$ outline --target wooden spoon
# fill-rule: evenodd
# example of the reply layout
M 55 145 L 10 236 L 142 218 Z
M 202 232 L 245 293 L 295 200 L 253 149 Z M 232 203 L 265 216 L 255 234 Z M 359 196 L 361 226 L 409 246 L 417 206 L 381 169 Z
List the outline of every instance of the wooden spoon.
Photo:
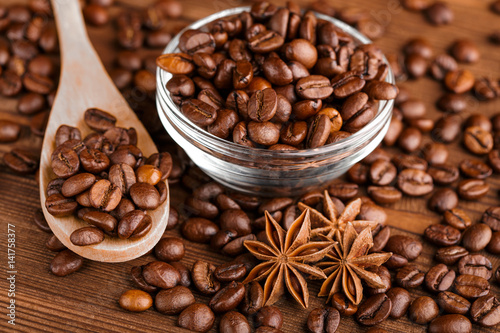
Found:
M 91 131 L 86 125 L 83 119 L 85 110 L 92 107 L 97 107 L 114 115 L 118 119 L 117 126 L 136 129 L 138 138 L 138 146 L 146 157 L 158 151 L 154 143 L 144 127 L 112 82 L 88 38 L 78 0 L 51 0 L 59 36 L 61 55 L 61 75 L 58 89 L 47 126 L 43 143 L 40 164 L 40 198 L 43 211 L 46 219 L 53 232 L 65 246 L 81 256 L 92 260 L 108 262 L 121 262 L 131 260 L 144 254 L 154 247 L 161 237 L 168 222 L 169 206 L 169 194 L 166 201 L 155 210 L 147 212 L 152 218 L 153 224 L 151 230 L 142 238 L 135 240 L 127 240 L 106 236 L 104 241 L 98 244 L 89 246 L 74 246 L 70 240 L 71 232 L 89 224 L 74 217 L 57 218 L 49 214 L 45 206 L 47 185 L 50 180 L 56 178 L 51 169 L 51 155 L 55 148 L 55 133 L 60 125 L 65 124 L 80 128 L 83 138 Z

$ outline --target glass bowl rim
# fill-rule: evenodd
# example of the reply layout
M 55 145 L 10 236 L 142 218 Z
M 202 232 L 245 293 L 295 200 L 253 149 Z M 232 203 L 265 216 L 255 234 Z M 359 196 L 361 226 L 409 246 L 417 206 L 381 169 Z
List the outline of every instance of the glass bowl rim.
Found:
M 156 75 L 157 81 L 157 98 L 162 98 L 168 107 L 178 119 L 192 131 L 198 139 L 202 138 L 206 140 L 200 143 L 209 148 L 225 155 L 231 154 L 242 155 L 254 155 L 258 154 L 260 158 L 283 159 L 289 159 L 325 156 L 334 155 L 336 151 L 343 151 L 346 145 L 355 147 L 356 145 L 372 138 L 370 134 L 375 130 L 379 124 L 393 108 L 394 100 L 383 100 L 379 101 L 379 108 L 377 113 L 373 119 L 360 130 L 352 134 L 348 137 L 337 142 L 326 145 L 316 148 L 311 148 L 296 150 L 272 150 L 261 148 L 254 148 L 241 145 L 225 139 L 220 138 L 199 127 L 193 123 L 182 113 L 180 109 L 171 99 L 170 94 L 166 88 L 166 76 L 170 74 L 158 67 Z M 241 6 L 220 11 L 203 18 L 192 23 L 183 29 L 175 36 L 171 40 L 163 50 L 161 54 L 174 53 L 178 48 L 179 37 L 186 31 L 192 29 L 199 29 L 216 20 L 239 14 L 244 11 L 249 11 L 252 6 Z M 326 15 L 314 12 L 317 18 L 332 22 L 335 26 L 353 37 L 357 43 L 364 44 L 369 44 L 373 42 L 357 30 L 344 22 Z M 385 82 L 395 84 L 395 80 L 393 72 L 387 59 L 383 53 L 382 59 L 388 67 L 388 72 Z M 167 113 L 162 108 L 158 108 L 157 112 L 164 112 L 168 119 Z

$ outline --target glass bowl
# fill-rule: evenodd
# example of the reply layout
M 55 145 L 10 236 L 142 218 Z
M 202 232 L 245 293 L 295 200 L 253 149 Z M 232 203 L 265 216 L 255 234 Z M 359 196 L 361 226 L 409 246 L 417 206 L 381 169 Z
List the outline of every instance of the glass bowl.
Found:
M 157 91 L 156 100 L 158 113 L 164 127 L 173 139 L 187 154 L 193 162 L 211 177 L 223 185 L 242 193 L 261 196 L 285 196 L 300 195 L 317 188 L 324 187 L 374 150 L 383 139 L 388 129 L 393 109 L 393 100 L 379 101 L 379 109 L 373 120 L 360 130 L 347 138 L 335 143 L 317 148 L 292 151 L 274 151 L 243 146 L 214 136 L 196 125 L 183 115 L 179 108 L 173 101 L 166 87 L 166 83 L 172 78 L 171 74 L 158 68 L 157 73 Z M 251 7 L 238 7 L 213 14 L 190 25 L 174 37 L 162 53 L 171 53 L 180 52 L 178 48 L 179 38 L 185 30 L 202 28 L 214 20 L 239 14 L 244 11 L 249 11 Z M 339 28 L 353 37 L 356 44 L 366 44 L 372 42 L 357 30 L 342 22 L 328 16 L 316 13 L 318 18 L 332 22 Z M 390 67 L 385 82 L 396 83 Z M 384 56 L 383 61 L 389 65 Z

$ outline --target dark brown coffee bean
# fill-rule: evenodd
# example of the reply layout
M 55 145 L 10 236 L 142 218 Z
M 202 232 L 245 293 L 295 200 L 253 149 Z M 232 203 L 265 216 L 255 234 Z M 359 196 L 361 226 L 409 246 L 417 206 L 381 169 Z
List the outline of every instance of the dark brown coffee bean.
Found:
M 466 179 L 468 180 L 463 180 L 459 182 L 458 187 L 458 193 L 461 199 L 468 200 L 478 200 L 483 197 L 487 194 L 489 190 L 489 186 L 484 180 L 478 179 Z
M 415 78 L 419 78 L 423 76 L 424 76 L 427 71 L 428 67 L 428 60 L 419 54 L 415 53 L 406 56 L 405 61 L 405 66 L 408 73 L 411 77 Z
M 436 106 L 441 110 L 447 112 L 455 113 L 459 113 L 463 111 L 467 108 L 467 100 L 465 95 L 446 93 L 436 102 Z
M 480 221 L 488 225 L 494 231 L 500 231 L 500 207 L 489 207 L 484 213 Z
M 332 297 L 332 306 L 337 309 L 340 313 L 342 315 L 346 316 L 350 316 L 357 312 L 358 307 L 351 302 L 344 293 L 340 292 L 339 293 L 335 293 Z
M 455 115 L 448 115 L 439 119 L 436 123 L 434 128 L 432 132 L 432 138 L 437 142 L 450 143 L 454 141 L 457 137 L 460 132 L 461 128 L 461 120 Z
M 439 292 L 448 290 L 452 285 L 456 275 L 454 271 L 449 269 L 446 265 L 442 264 L 438 264 L 430 269 L 427 273 L 425 277 L 425 281 L 426 287 L 430 290 L 434 292 Z
M 427 173 L 423 171 L 415 169 L 405 169 L 399 173 L 397 180 L 399 188 L 403 191 L 402 192 L 410 196 L 421 196 L 425 195 L 429 193 L 433 190 L 433 181 L 431 176 Z
M 155 307 L 160 313 L 170 315 L 178 314 L 191 305 L 195 303 L 195 299 L 191 291 L 187 288 L 183 286 L 177 286 L 166 290 L 162 290 L 156 295 L 155 300 Z
M 446 313 L 461 314 L 465 315 L 469 310 L 471 303 L 464 298 L 456 294 L 449 291 L 445 291 L 439 293 L 436 300 L 441 309 Z
M 0 94 L 4 96 L 9 97 L 17 95 L 21 90 L 23 86 L 23 83 L 20 76 L 12 70 L 5 70 L 0 78 Z
M 393 158 L 393 162 L 398 169 L 398 170 L 411 169 L 415 169 L 423 171 L 426 171 L 428 166 L 428 162 L 423 159 L 413 155 L 399 155 Z
M 50 233 L 52 232 L 43 214 L 43 210 L 40 208 L 36 210 L 33 217 L 33 221 L 36 226 L 41 230 L 45 232 Z M 50 196 L 49 193 L 48 196 Z
M 500 301 L 493 295 L 489 295 L 478 298 L 471 306 L 470 314 L 474 322 L 484 327 L 492 327 L 500 323 Z
M 446 74 L 450 71 L 456 70 L 458 66 L 454 58 L 446 54 L 441 54 L 436 56 L 431 64 L 429 69 L 431 74 L 435 79 L 440 81 L 444 79 Z M 440 104 L 438 101 L 438 105 Z
M 473 63 L 478 61 L 480 56 L 479 50 L 474 42 L 470 40 L 462 39 L 454 42 L 450 50 L 451 55 L 459 62 L 466 63 Z
M 86 110 L 84 115 L 84 119 L 87 125 L 92 129 L 98 132 L 104 132 L 109 129 L 115 126 L 116 118 L 112 115 L 102 110 L 95 108 L 91 108 Z
M 488 177 L 492 174 L 492 169 L 486 164 L 478 160 L 466 159 L 461 162 L 459 166 L 461 171 L 466 177 L 480 179 L 484 179 Z
M 477 252 L 485 248 L 491 240 L 492 234 L 491 228 L 487 225 L 483 223 L 479 223 L 471 226 L 466 229 L 463 234 L 462 241 L 463 246 L 468 250 L 472 252 Z
M 500 232 L 494 232 L 488 245 L 487 246 L 487 251 L 493 254 L 500 254 Z
M 399 201 L 402 197 L 402 193 L 394 187 L 390 186 L 369 186 L 367 191 L 370 196 L 376 203 L 381 204 L 391 204 Z
M 386 292 L 387 296 L 391 299 L 392 307 L 390 315 L 391 318 L 398 319 L 405 315 L 410 305 L 411 301 L 411 297 L 409 292 L 405 289 L 398 287 L 393 287 Z
M 448 185 L 456 181 L 459 177 L 459 173 L 458 168 L 452 165 L 444 164 L 430 166 L 427 171 L 433 179 L 435 183 L 442 185 Z
M 107 170 L 110 164 L 110 161 L 106 154 L 97 149 L 84 149 L 80 154 L 80 159 L 82 167 L 87 171 L 92 173 L 97 174 L 106 170 Z
M 440 165 L 446 163 L 449 154 L 447 149 L 445 145 L 438 143 L 433 142 L 424 146 L 423 151 L 424 158 L 432 165 Z
M 376 294 L 385 293 L 390 289 L 392 285 L 391 280 L 391 276 L 389 270 L 384 266 L 380 266 L 376 267 L 371 267 L 367 268 L 367 271 L 377 274 L 381 279 L 384 287 L 380 288 L 375 288 L 369 287 L 365 289 L 365 293 L 368 295 L 372 295 Z
M 66 197 L 71 197 L 83 192 L 90 188 L 96 181 L 96 177 L 92 174 L 88 173 L 80 173 L 69 178 L 64 182 L 60 192 Z
M 474 85 L 475 79 L 473 75 L 470 71 L 465 69 L 457 70 L 448 72 L 445 77 L 444 81 L 446 88 L 453 92 L 457 94 L 461 94 L 467 92 L 472 89 Z
M 431 298 L 427 296 L 421 296 L 413 301 L 409 309 L 409 316 L 412 321 L 418 324 L 426 324 L 428 323 L 438 316 L 439 312 L 439 308 L 435 301 Z
M 446 25 L 453 21 L 454 17 L 453 11 L 449 7 L 446 3 L 442 2 L 436 2 L 430 6 L 425 10 L 425 14 L 428 21 L 434 25 L 440 26 L 441 25 Z
M 178 284 L 180 279 L 180 275 L 178 271 L 172 266 L 164 262 L 158 261 L 153 261 L 143 267 L 143 272 L 142 272 L 144 279 L 148 284 L 164 289 L 169 289 L 174 287 Z
M 66 249 L 66 247 L 55 235 L 51 235 L 47 240 L 45 244 L 47 249 L 54 252 L 59 252 Z
M 112 232 L 116 228 L 117 224 L 117 220 L 111 215 L 103 212 L 97 211 L 90 211 L 83 215 L 83 220 L 90 224 L 95 226 L 101 229 L 106 232 Z
M 160 202 L 160 198 L 158 190 L 152 185 L 147 183 L 136 183 L 131 186 L 129 190 L 130 196 L 135 205 L 141 209 L 155 209 L 159 206 Z
M 476 81 L 474 87 L 474 92 L 476 97 L 481 100 L 490 100 L 494 99 L 500 95 L 500 87 L 498 83 L 490 78 L 481 78 Z M 494 34 L 489 37 L 496 36 Z
M 381 252 L 387 243 L 390 236 L 390 230 L 389 226 L 383 226 L 385 227 L 377 228 L 373 233 L 373 245 L 371 249 L 370 248 L 370 252 Z
M 210 105 L 200 100 L 196 99 L 189 99 L 182 104 L 181 110 L 185 116 L 196 124 L 203 127 L 212 124 L 216 120 L 217 116 L 217 110 Z
M 356 313 L 356 320 L 361 324 L 367 326 L 373 326 L 383 321 L 390 315 L 392 308 L 392 303 L 390 299 L 387 295 L 382 293 L 383 294 L 377 294 L 370 297 L 363 302 L 358 309 Z
M 110 18 L 108 10 L 104 7 L 97 4 L 87 4 L 83 9 L 83 14 L 86 21 L 88 23 L 95 26 L 101 26 L 105 25 L 109 22 Z
M 146 233 L 148 232 L 152 225 L 152 221 L 150 216 L 143 211 L 139 210 L 134 210 L 127 213 L 120 219 L 117 229 L 118 236 L 122 239 L 134 239 L 142 237 Z
M 331 80 L 331 84 L 333 88 L 333 96 L 340 98 L 345 98 L 350 96 L 361 91 L 365 87 L 366 81 L 361 78 L 358 72 L 354 71 L 347 71 L 337 75 Z
M 397 169 L 391 162 L 383 160 L 378 160 L 371 165 L 369 175 L 371 180 L 373 184 L 383 186 L 390 184 L 395 178 L 397 173 Z
M 472 298 L 476 298 L 487 295 L 490 290 L 490 286 L 487 280 L 481 277 L 473 275 L 459 275 L 455 280 L 454 287 L 457 293 L 462 296 L 468 299 Z
M 405 288 L 414 288 L 422 284 L 424 281 L 425 274 L 419 270 L 416 265 L 411 264 L 405 266 L 398 270 L 395 280 L 396 280 L 397 284 Z
M 215 235 L 220 228 L 215 224 L 209 220 L 202 218 L 190 218 L 183 224 L 181 229 L 184 237 L 189 240 L 194 242 L 203 243 L 210 241 L 211 237 Z
M 65 179 L 61 178 L 55 178 L 48 183 L 46 192 L 47 196 L 51 196 L 53 194 L 57 194 L 61 193 L 62 186 L 65 181 Z
M 427 227 L 424 232 L 425 238 L 434 244 L 441 246 L 449 246 L 457 244 L 460 240 L 461 235 L 459 230 L 453 227 L 448 225 L 438 224 L 434 224 Z
M 452 265 L 458 261 L 461 258 L 468 255 L 469 253 L 466 249 L 460 246 L 456 246 L 443 247 L 437 250 L 435 257 L 436 260 L 443 263 L 447 265 Z
M 469 217 L 463 210 L 456 208 L 455 208 L 448 211 L 444 212 L 444 222 L 445 222 L 455 228 L 460 230 L 464 230 L 465 229 L 471 225 L 471 221 Z
M 489 259 L 479 254 L 470 254 L 461 258 L 458 264 L 459 274 L 465 274 L 478 276 L 488 280 L 492 277 L 492 265 Z
M 281 329 L 283 324 L 283 316 L 281 312 L 278 307 L 272 306 L 265 306 L 258 311 L 254 319 L 256 327 L 263 326 L 268 326 L 277 329 Z
M 241 60 L 237 61 L 233 71 L 232 79 L 233 83 L 233 87 L 236 89 L 243 89 L 247 87 L 252 80 L 254 71 L 251 63 L 247 60 Z
M 255 281 L 245 285 L 245 294 L 243 299 L 240 305 L 240 311 L 246 315 L 252 315 L 256 313 L 261 309 L 263 305 L 264 295 L 263 290 L 259 283 Z
M 255 143 L 267 146 L 273 145 L 277 143 L 279 139 L 280 135 L 280 129 L 274 124 L 270 122 L 260 122 L 252 121 L 248 123 L 248 135 L 251 140 Z
M 19 137 L 21 133 L 21 125 L 12 121 L 8 120 L 0 120 L 0 142 L 12 142 L 16 141 Z
M 164 237 L 156 244 L 155 249 L 155 255 L 159 260 L 168 262 L 173 261 L 177 261 L 181 260 L 184 256 L 185 249 L 183 241 L 179 238 L 173 237 Z
M 192 55 L 195 53 L 207 53 L 212 54 L 215 49 L 215 41 L 213 37 L 210 33 L 194 30 L 186 30 L 181 36 L 179 40 L 179 47 L 181 51 Z
M 91 203 L 94 208 L 97 208 L 107 212 L 111 211 L 116 208 L 119 203 L 121 199 L 122 193 L 120 189 L 109 181 L 105 179 L 102 179 L 93 184 L 90 190 L 89 197 Z
M 189 270 L 185 265 L 180 262 L 171 262 L 170 265 L 177 269 L 180 275 L 180 279 L 179 284 L 185 287 L 189 287 L 191 284 L 191 274 Z
M 222 282 L 227 282 L 236 281 L 242 279 L 246 275 L 247 271 L 245 267 L 242 263 L 227 262 L 218 266 L 217 267 L 214 272 L 214 275 L 216 279 Z
M 50 269 L 53 274 L 60 277 L 69 275 L 77 271 L 82 267 L 83 263 L 83 258 L 69 250 L 63 250 L 56 255 L 53 259 L 50 265 Z
M 478 126 L 473 126 L 465 128 L 464 137 L 464 144 L 468 150 L 472 153 L 480 155 L 481 154 L 486 154 L 490 152 L 493 148 L 493 138 L 490 132 L 485 131 L 485 130 Z
M 399 136 L 398 140 L 398 144 L 400 148 L 407 152 L 413 152 L 420 148 L 422 140 L 422 133 L 417 128 L 409 127 L 404 129 Z
M 317 99 L 319 100 L 304 100 L 297 102 L 292 105 L 292 113 L 298 121 L 299 120 L 305 120 L 313 116 L 318 113 L 321 109 L 322 105 L 322 100 Z
M 397 95 L 399 91 L 398 87 L 387 82 L 383 81 L 370 81 L 364 88 L 364 90 L 368 95 L 371 98 L 375 100 L 389 100 L 394 99 Z
M 332 86 L 330 84 L 330 80 L 326 77 L 319 75 L 313 75 L 306 77 L 299 80 L 296 85 L 296 91 L 299 96 L 305 99 L 324 99 L 328 97 L 332 94 L 333 90 Z
M 352 199 L 357 196 L 358 192 L 358 188 L 359 188 L 357 184 L 347 183 L 336 183 L 338 184 L 333 184 L 329 186 L 328 191 L 331 196 L 338 198 L 345 201 Z
M 384 264 L 386 267 L 392 270 L 393 269 L 398 269 L 404 267 L 408 264 L 408 259 L 400 255 L 396 254 L 392 254 L 392 255 Z
M 317 333 L 332 332 L 336 331 L 340 323 L 340 316 L 339 311 L 334 308 L 330 307 L 325 307 L 323 308 L 317 308 L 311 311 L 308 316 L 307 322 L 307 326 L 310 332 Z
M 177 324 L 181 327 L 191 331 L 198 332 L 205 332 L 209 331 L 212 327 L 215 320 L 215 316 L 211 309 L 207 305 L 200 303 L 196 303 L 191 305 L 182 311 L 179 316 L 177 320 Z
M 329 137 L 331 133 L 331 122 L 327 115 L 323 114 L 317 114 L 312 120 L 309 126 L 308 130 L 308 134 L 306 140 L 306 144 L 308 148 L 316 148 L 324 145 Z
M 192 280 L 195 286 L 198 290 L 204 294 L 211 295 L 217 293 L 221 287 L 220 282 L 215 279 L 213 274 L 216 268 L 215 265 L 199 260 L 192 265 L 191 274 Z
M 21 174 L 27 174 L 35 172 L 38 167 L 38 159 L 30 152 L 20 149 L 14 148 L 9 153 L 5 153 L 3 157 L 4 162 L 11 170 Z
M 439 213 L 443 213 L 456 207 L 458 203 L 458 197 L 456 193 L 452 190 L 448 188 L 442 188 L 434 192 L 428 203 L 430 209 L 435 211 Z
M 458 314 L 451 314 L 440 316 L 434 319 L 429 325 L 428 329 L 429 333 L 453 332 L 460 333 L 468 333 L 472 332 L 472 326 L 469 320 L 465 316 Z
M 219 331 L 222 333 L 251 333 L 251 328 L 249 323 L 245 316 L 235 311 L 230 311 L 223 315 L 220 321 L 219 326 Z
M 48 212 L 52 215 L 58 217 L 63 217 L 67 216 L 72 215 L 77 208 L 79 204 L 72 198 L 66 198 L 61 194 L 57 193 L 51 195 L 47 198 L 45 202 L 45 206 Z
M 252 95 L 248 103 L 248 117 L 253 120 L 259 122 L 265 122 L 273 118 L 276 112 L 277 108 L 277 97 L 276 92 L 272 89 L 264 89 L 263 91 L 259 90 Z
M 72 232 L 70 239 L 72 243 L 77 246 L 85 246 L 97 244 L 101 243 L 104 239 L 104 234 L 102 230 L 96 227 L 92 226 L 93 227 L 83 227 Z
M 421 254 L 422 250 L 422 243 L 415 239 L 407 236 L 401 235 L 395 235 L 390 237 L 385 249 L 388 252 L 392 252 L 393 254 L 397 254 L 401 255 L 409 260 L 414 260 Z
M 134 171 L 132 167 L 124 163 L 118 164 L 113 164 L 109 170 L 109 181 L 121 190 L 121 193 L 128 194 L 130 189 L 132 185 L 136 183 L 136 176 Z
M 245 288 L 243 284 L 238 282 L 233 281 L 229 284 L 223 288 L 218 291 L 211 299 L 208 304 L 213 311 L 217 313 L 230 311 L 236 308 L 243 299 L 245 295 Z
M 208 201 L 201 200 L 191 196 L 186 199 L 185 203 L 188 210 L 192 213 L 200 217 L 212 219 L 216 217 L 219 213 L 217 206 Z
M 353 95 L 346 99 L 342 107 L 341 111 L 342 118 L 344 122 L 344 130 L 352 133 L 357 131 L 363 127 L 372 120 L 376 112 L 374 106 L 371 102 L 368 102 L 368 96 L 364 93 L 360 92 Z

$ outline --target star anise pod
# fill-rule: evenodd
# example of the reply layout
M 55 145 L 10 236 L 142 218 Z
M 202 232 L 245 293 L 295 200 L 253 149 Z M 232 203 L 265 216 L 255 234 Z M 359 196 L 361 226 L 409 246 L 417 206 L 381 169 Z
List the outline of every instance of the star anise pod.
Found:
M 309 292 L 306 281 L 301 272 L 317 278 L 327 278 L 323 270 L 308 264 L 318 262 L 332 249 L 334 242 L 330 240 L 315 242 L 310 242 L 310 212 L 306 209 L 292 224 L 287 232 L 277 223 L 267 211 L 265 212 L 266 224 L 265 228 L 268 244 L 258 241 L 245 240 L 244 245 L 257 259 L 264 261 L 252 269 L 243 283 L 266 279 L 264 287 L 264 302 L 265 306 L 274 304 L 285 291 L 285 285 L 290 293 L 304 308 L 308 307 Z
M 310 211 L 312 228 L 311 233 L 311 237 L 315 237 L 319 235 L 324 235 L 329 238 L 333 238 L 337 230 L 343 232 L 348 222 L 351 222 L 356 230 L 362 230 L 367 227 L 369 227 L 373 230 L 377 227 L 378 223 L 373 221 L 355 220 L 356 216 L 360 213 L 361 205 L 361 199 L 357 199 L 350 202 L 339 216 L 338 211 L 327 190 L 325 190 L 323 197 L 323 214 L 317 210 L 308 206 L 301 202 L 298 203 L 298 208 L 303 211 L 309 209 Z
M 390 258 L 393 253 L 377 253 L 367 254 L 369 249 L 373 246 L 373 240 L 370 228 L 365 228 L 358 235 L 352 223 L 348 222 L 343 233 L 337 230 L 336 235 L 337 242 L 326 256 L 327 260 L 318 264 L 318 267 L 326 267 L 324 270 L 325 274 L 329 275 L 322 285 L 318 296 L 328 296 L 327 302 L 329 302 L 332 296 L 338 292 L 343 291 L 350 301 L 356 305 L 359 304 L 363 296 L 363 288 L 361 280 L 364 280 L 371 288 L 385 288 L 381 277 L 377 274 L 364 269 L 369 266 L 380 266 Z

